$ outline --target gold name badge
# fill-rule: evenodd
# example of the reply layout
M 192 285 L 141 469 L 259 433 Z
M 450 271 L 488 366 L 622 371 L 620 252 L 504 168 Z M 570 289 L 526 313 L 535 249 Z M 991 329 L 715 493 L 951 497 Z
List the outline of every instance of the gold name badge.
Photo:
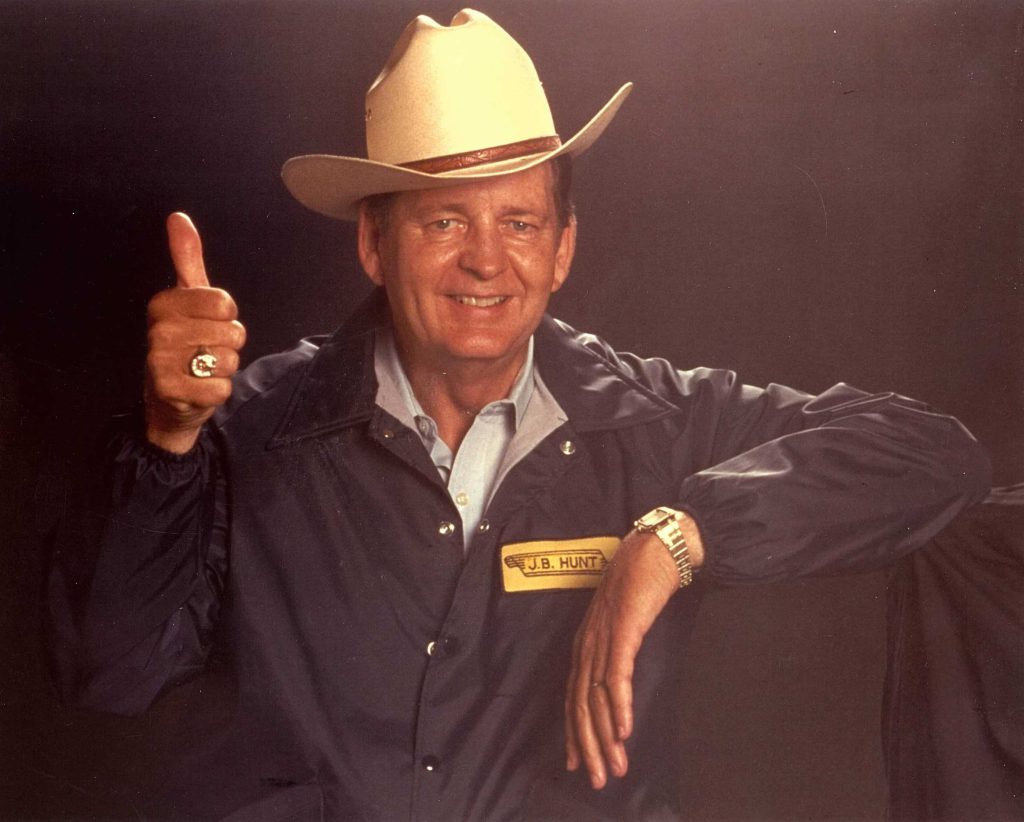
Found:
M 501 550 L 501 564 L 503 587 L 506 592 L 515 592 L 562 589 L 596 588 L 606 567 L 619 547 L 620 537 L 591 537 L 576 539 L 521 542 L 503 546 Z

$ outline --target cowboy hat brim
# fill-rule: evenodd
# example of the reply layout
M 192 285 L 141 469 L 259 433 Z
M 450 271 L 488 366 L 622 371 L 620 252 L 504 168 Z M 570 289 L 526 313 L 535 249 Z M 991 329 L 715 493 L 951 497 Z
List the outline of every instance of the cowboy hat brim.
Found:
M 290 193 L 301 203 L 312 210 L 336 219 L 353 220 L 358 218 L 360 202 L 366 197 L 389 192 L 420 190 L 457 185 L 523 171 L 563 155 L 576 156 L 592 145 L 603 133 L 632 89 L 632 83 L 625 83 L 583 128 L 555 150 L 433 174 L 404 167 L 360 158 L 329 155 L 304 155 L 289 159 L 282 168 L 282 178 Z

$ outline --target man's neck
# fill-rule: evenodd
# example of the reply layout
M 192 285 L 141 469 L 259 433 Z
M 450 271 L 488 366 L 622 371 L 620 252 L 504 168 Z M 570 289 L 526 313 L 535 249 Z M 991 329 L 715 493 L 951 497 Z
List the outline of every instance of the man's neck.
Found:
M 479 411 L 489 404 L 508 397 L 526 358 L 526 348 L 509 359 L 498 363 L 487 361 L 463 361 L 455 363 L 436 364 L 417 361 L 415 357 L 406 359 L 399 347 L 399 355 L 415 397 L 423 409 L 437 424 L 439 436 L 455 454 Z

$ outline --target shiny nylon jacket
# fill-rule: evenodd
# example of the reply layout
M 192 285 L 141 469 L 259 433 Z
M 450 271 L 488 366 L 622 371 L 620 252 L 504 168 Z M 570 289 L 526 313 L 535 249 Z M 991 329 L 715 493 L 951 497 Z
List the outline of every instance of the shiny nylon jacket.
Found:
M 877 568 L 921 544 L 988 488 L 988 462 L 960 423 L 896 394 L 869 395 L 841 384 L 816 397 L 782 387 L 751 388 L 723 370 L 678 371 L 666 362 L 616 353 L 601 341 L 546 317 L 536 333 L 536 367 L 569 418 L 506 476 L 464 558 L 458 514 L 418 436 L 374 405 L 373 331 L 387 316 L 378 297 L 332 336 L 259 361 L 237 376 L 234 395 L 189 454 L 175 458 L 124 433 L 113 440 L 108 480 L 60 538 L 50 590 L 53 657 L 63 693 L 81 705 L 127 713 L 141 713 L 164 689 L 200 671 L 213 643 L 226 647 L 239 688 L 232 723 L 184 761 L 161 814 L 247 818 L 481 819 L 673 817 L 677 808 L 675 777 L 681 767 L 675 718 L 686 645 L 704 586 Z M 572 640 L 592 594 L 588 589 L 505 593 L 499 551 L 510 543 L 623 535 L 638 516 L 660 504 L 685 509 L 698 521 L 709 559 L 695 584 L 676 595 L 654 625 L 640 652 L 635 673 L 635 731 L 628 744 L 631 772 L 599 793 L 564 768 L 563 700 Z

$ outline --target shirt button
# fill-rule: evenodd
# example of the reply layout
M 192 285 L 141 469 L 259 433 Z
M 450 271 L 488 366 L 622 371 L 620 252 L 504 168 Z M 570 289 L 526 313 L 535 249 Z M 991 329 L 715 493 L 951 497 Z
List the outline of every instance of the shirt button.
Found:
M 478 532 L 482 533 L 486 533 L 490 529 L 490 525 L 489 520 L 485 519 L 480 521 L 477 527 Z
M 574 454 L 576 450 L 575 444 L 570 440 L 565 440 L 559 446 L 562 453 L 567 456 L 570 456 Z
M 440 760 L 434 756 L 424 756 L 421 761 L 421 765 L 425 771 L 432 772 L 438 769 L 440 765 Z
M 442 536 L 449 536 L 455 532 L 455 526 L 452 522 L 448 521 L 443 521 L 439 524 L 438 531 Z
M 456 495 L 455 500 L 456 504 L 463 506 L 468 505 L 469 499 L 467 492 L 460 492 Z

